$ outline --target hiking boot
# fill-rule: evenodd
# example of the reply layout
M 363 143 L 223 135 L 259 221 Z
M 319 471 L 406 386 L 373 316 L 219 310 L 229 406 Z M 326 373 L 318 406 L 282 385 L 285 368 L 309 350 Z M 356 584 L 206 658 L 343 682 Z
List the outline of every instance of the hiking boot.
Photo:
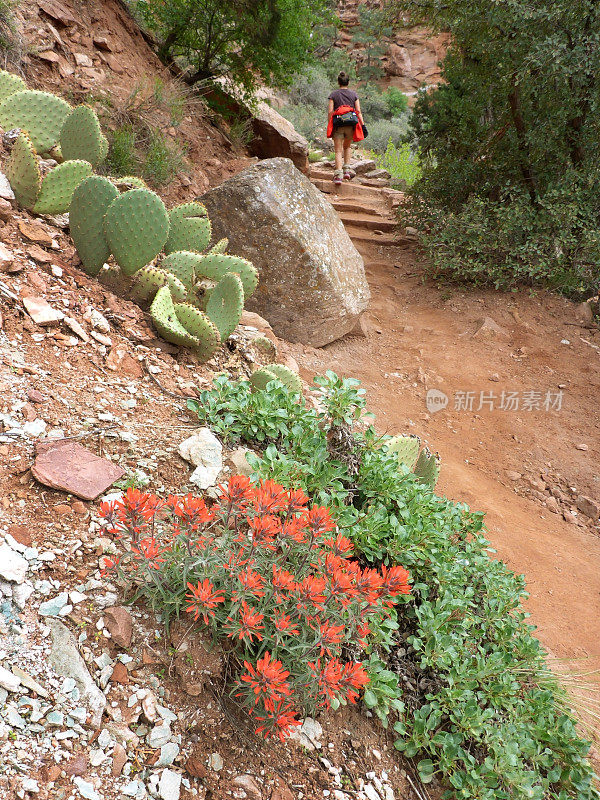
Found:
M 351 169 L 349 165 L 344 165 L 343 172 L 343 179 L 346 180 L 351 180 L 352 176 L 350 169 Z
M 336 185 L 341 185 L 343 182 L 343 171 L 341 170 L 336 170 L 334 174 L 333 183 Z

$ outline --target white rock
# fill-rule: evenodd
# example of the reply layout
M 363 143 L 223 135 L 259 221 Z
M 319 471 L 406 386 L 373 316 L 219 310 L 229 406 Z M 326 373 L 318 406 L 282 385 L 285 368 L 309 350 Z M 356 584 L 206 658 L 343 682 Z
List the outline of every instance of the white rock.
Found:
M 27 601 L 35 589 L 29 581 L 26 581 L 21 584 L 13 584 L 12 593 L 12 598 L 14 603 L 20 610 L 24 610 Z
M 161 800 L 179 800 L 181 784 L 181 775 L 173 770 L 165 769 L 162 773 L 160 780 L 158 789 Z
M 0 667 L 0 686 L 4 688 L 8 691 L 15 692 L 21 684 L 21 679 L 8 670 L 1 666 Z
M 167 725 L 163 725 L 159 726 L 155 726 L 150 732 L 147 737 L 148 745 L 153 749 L 157 749 L 161 747 L 171 739 L 172 733 L 170 729 Z
M 94 329 L 99 331 L 104 334 L 108 334 L 112 331 L 109 323 L 105 317 L 97 310 L 92 308 L 89 313 L 89 316 L 91 324 Z
M 294 739 L 310 751 L 323 747 L 320 741 L 323 731 L 319 722 L 313 718 L 307 717 L 304 720 L 300 728 L 294 728 L 290 734 L 290 738 Z
M 24 432 L 27 436 L 34 437 L 38 437 L 46 431 L 46 422 L 40 418 L 37 418 L 30 422 L 26 422 L 22 427 Z
M 39 785 L 37 781 L 32 778 L 28 778 L 23 781 L 22 788 L 24 791 L 33 794 L 37 794 L 39 791 Z
M 4 542 L 0 547 L 0 576 L 6 580 L 20 584 L 24 582 L 28 567 L 28 561 L 13 550 Z
M 5 174 L 0 171 L 0 197 L 10 201 L 15 199 L 15 195 Z
M 179 455 L 187 461 L 193 464 L 196 468 L 189 480 L 201 489 L 206 489 L 214 485 L 223 467 L 222 454 L 222 445 L 208 428 L 200 428 L 197 432 L 180 444 L 178 450 Z
M 209 767 L 218 772 L 223 769 L 224 763 L 222 758 L 219 753 L 215 752 L 210 755 L 208 763 Z
M 145 696 L 142 701 L 142 708 L 144 715 L 149 722 L 153 723 L 157 718 L 156 698 L 152 692 L 148 692 Z

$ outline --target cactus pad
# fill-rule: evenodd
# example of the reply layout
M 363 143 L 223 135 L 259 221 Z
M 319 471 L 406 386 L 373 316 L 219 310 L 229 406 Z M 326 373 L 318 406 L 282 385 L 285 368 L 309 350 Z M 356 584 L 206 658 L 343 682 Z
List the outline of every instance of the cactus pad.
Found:
M 6 174 L 19 205 L 25 208 L 30 208 L 34 205 L 40 190 L 41 177 L 38 162 L 32 142 L 26 134 L 21 131 L 14 143 L 6 167 Z
M 0 127 L 6 130 L 14 128 L 20 128 L 27 131 L 36 151 L 41 154 L 45 154 L 58 142 L 63 125 L 71 110 L 69 105 L 62 99 L 52 94 L 39 91 L 22 90 L 11 94 L 0 103 Z
M 225 254 L 225 253 L 229 243 L 229 240 L 226 238 L 221 238 L 208 252 L 207 250 L 207 255 Z
M 433 490 L 438 480 L 440 469 L 440 459 L 438 454 L 432 454 L 428 448 L 424 448 L 420 453 L 413 471 L 415 475 L 422 482 L 426 484 Z
M 131 294 L 136 301 L 147 301 L 156 294 L 157 290 L 163 286 L 168 285 L 171 293 L 171 297 L 177 302 L 183 302 L 187 297 L 187 292 L 185 286 L 173 275 L 161 269 L 150 266 L 146 266 L 136 272 L 131 289 Z
M 128 191 L 133 188 L 150 189 L 143 179 L 136 176 L 124 176 L 118 178 L 112 177 L 111 180 L 118 189 L 122 192 Z
M 159 333 L 165 340 L 175 344 L 183 346 L 194 347 L 199 344 L 199 340 L 185 329 L 176 316 L 175 309 L 170 291 L 167 286 L 163 286 L 158 290 L 150 308 L 150 314 L 156 328 Z
M 257 271 L 250 261 L 240 257 L 226 254 L 208 254 L 201 257 L 202 261 L 196 269 L 196 277 L 204 276 L 214 281 L 219 281 L 229 272 L 237 273 L 242 281 L 245 297 L 249 297 L 254 291 L 258 282 L 258 275 Z
M 104 234 L 103 222 L 104 216 L 112 202 L 118 197 L 118 190 L 107 178 L 100 176 L 91 176 L 82 181 L 77 187 L 73 193 L 69 212 L 70 232 L 86 273 L 94 277 L 99 273 L 103 265 L 109 258 L 111 251 Z
M 233 333 L 241 318 L 244 305 L 244 291 L 240 277 L 235 273 L 227 273 L 211 292 L 206 305 L 206 314 L 218 329 L 223 343 Z
M 73 194 L 78 185 L 92 174 L 92 167 L 89 162 L 81 160 L 73 160 L 63 162 L 50 171 L 43 179 L 38 199 L 33 208 L 35 214 L 60 214 L 69 210 Z
M 408 435 L 398 435 L 386 441 L 388 452 L 396 455 L 399 464 L 406 466 L 411 471 L 419 453 L 420 445 L 420 438 L 414 435 L 410 434 Z
M 191 202 L 174 207 L 169 213 L 170 221 L 170 228 L 169 237 L 165 246 L 165 252 L 169 254 L 178 251 L 202 252 L 209 246 L 211 235 L 211 227 L 205 207 L 201 203 Z
M 27 89 L 25 82 L 18 76 L 4 70 L 0 70 L 0 103 L 9 96 L 19 91 L 22 91 Z
M 267 370 L 272 373 L 293 393 L 302 394 L 302 383 L 298 374 L 283 364 L 273 363 L 268 365 Z
M 109 246 L 124 274 L 129 276 L 150 262 L 157 256 L 167 239 L 169 231 L 169 218 L 164 204 L 158 195 L 148 189 L 132 189 L 117 197 L 110 206 L 104 218 L 104 230 Z
M 198 358 L 202 361 L 208 360 L 214 353 L 222 342 L 217 328 L 202 311 L 187 303 L 175 304 L 175 311 L 178 319 L 185 329 L 189 332 L 197 339 L 198 343 L 194 348 Z
M 82 159 L 89 161 L 95 169 L 104 159 L 108 151 L 108 142 L 102 133 L 97 115 L 94 110 L 85 105 L 80 105 L 71 111 L 62 128 L 60 138 L 60 144 L 63 158 L 67 160 Z
M 197 253 L 185 251 L 176 251 L 167 256 L 161 263 L 161 268 L 175 275 L 184 285 L 190 291 L 194 284 L 196 276 L 196 269 L 201 262 L 201 256 Z
M 250 382 L 255 390 L 265 390 L 269 382 L 274 380 L 278 380 L 277 376 L 267 367 L 263 367 L 254 371 L 250 377 Z

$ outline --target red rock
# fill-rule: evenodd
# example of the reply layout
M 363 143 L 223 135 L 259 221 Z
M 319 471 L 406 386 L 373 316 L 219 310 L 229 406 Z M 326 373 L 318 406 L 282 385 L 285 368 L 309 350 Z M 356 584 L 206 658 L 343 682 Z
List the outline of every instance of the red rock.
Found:
M 59 516 L 66 516 L 72 513 L 72 507 L 66 504 L 59 504 L 53 507 L 54 513 Z
M 17 224 L 22 235 L 28 240 L 46 247 L 51 247 L 53 242 L 52 238 L 43 226 L 38 223 L 32 223 L 21 220 Z
M 27 248 L 27 252 L 29 256 L 37 262 L 43 264 L 47 264 L 52 262 L 53 258 L 50 254 L 37 245 L 34 244 Z
M 207 768 L 201 759 L 192 755 L 184 764 L 184 768 L 187 773 L 193 777 L 202 778 L 206 778 L 208 774 Z
M 56 325 L 64 318 L 64 314 L 60 311 L 53 308 L 42 298 L 31 295 L 23 298 L 23 303 L 28 313 L 36 324 L 43 326 Z
M 87 508 L 82 501 L 74 501 L 71 505 L 72 510 L 77 514 L 82 516 L 87 514 Z
M 121 661 L 117 661 L 114 666 L 113 671 L 111 677 L 111 682 L 125 685 L 129 683 L 129 675 L 126 667 Z
M 27 397 L 30 402 L 35 403 L 46 403 L 46 398 L 42 393 L 35 389 L 30 389 L 27 393 Z
M 77 442 L 64 441 L 41 441 L 36 444 L 36 457 L 32 469 L 33 476 L 41 483 L 52 488 L 60 489 L 84 500 L 94 500 L 111 486 L 113 482 L 124 475 L 124 470 L 111 462 L 92 453 Z
M 22 408 L 21 412 L 26 421 L 33 421 L 37 416 L 37 412 L 33 405 L 29 403 L 25 403 Z
M 130 613 L 124 607 L 117 607 L 106 608 L 104 615 L 104 620 L 107 628 L 111 635 L 113 641 L 119 646 L 127 649 L 131 643 L 132 633 L 132 618 Z
M 52 783 L 56 781 L 60 777 L 62 769 L 59 765 L 53 764 L 46 769 L 45 767 L 43 771 L 45 774 L 45 779 L 48 783 Z
M 121 744 L 117 743 L 114 748 L 112 756 L 113 760 L 111 770 L 111 774 L 116 777 L 121 775 L 124 766 L 127 761 L 127 754 L 125 748 Z
M 137 378 L 141 378 L 144 373 L 142 366 L 136 359 L 131 356 L 124 350 L 120 348 L 113 348 L 110 352 L 106 359 L 106 367 L 113 371 L 118 371 L 130 377 Z
M 600 520 L 600 503 L 597 501 L 587 496 L 582 495 L 577 498 L 576 505 L 578 510 L 595 521 Z
M 11 203 L 7 200 L 3 198 L 0 198 L 0 220 L 4 221 L 8 221 L 14 213 Z
M 13 524 L 8 527 L 8 533 L 19 543 L 27 547 L 32 546 L 32 537 L 30 531 L 25 525 Z
M 288 787 L 284 785 L 281 785 L 274 789 L 271 795 L 270 800 L 294 800 L 294 795 Z
M 71 776 L 81 776 L 86 773 L 88 766 L 87 755 L 81 754 L 68 761 L 63 767 L 66 773 Z

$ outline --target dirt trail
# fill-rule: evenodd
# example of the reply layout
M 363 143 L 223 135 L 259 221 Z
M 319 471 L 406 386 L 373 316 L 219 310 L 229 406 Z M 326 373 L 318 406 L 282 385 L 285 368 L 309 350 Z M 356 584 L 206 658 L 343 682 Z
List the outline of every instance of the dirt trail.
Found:
M 490 540 L 503 560 L 515 571 L 525 574 L 531 597 L 527 604 L 543 644 L 556 658 L 583 659 L 584 669 L 600 667 L 600 527 L 578 510 L 575 502 L 582 494 L 600 500 L 599 454 L 600 331 L 577 326 L 572 303 L 548 294 L 441 291 L 423 278 L 416 249 L 409 237 L 400 237 L 394 247 L 388 222 L 393 218 L 388 199 L 377 189 L 345 183 L 335 196 L 328 193 L 364 259 L 372 296 L 365 326 L 367 337 L 349 336 L 321 350 L 296 346 L 295 355 L 307 379 L 329 367 L 342 375 L 358 377 L 368 391 L 369 408 L 377 415 L 377 427 L 383 432 L 414 432 L 441 455 L 443 467 L 437 491 L 485 512 Z M 426 409 L 426 393 L 433 389 L 446 393 L 448 406 L 432 414 Z M 312 179 L 319 188 L 332 193 L 332 184 L 317 175 Z M 508 392 L 518 392 L 519 408 L 511 411 Z M 550 391 L 550 403 L 561 408 L 543 409 Z M 507 410 L 500 410 L 503 391 Z

